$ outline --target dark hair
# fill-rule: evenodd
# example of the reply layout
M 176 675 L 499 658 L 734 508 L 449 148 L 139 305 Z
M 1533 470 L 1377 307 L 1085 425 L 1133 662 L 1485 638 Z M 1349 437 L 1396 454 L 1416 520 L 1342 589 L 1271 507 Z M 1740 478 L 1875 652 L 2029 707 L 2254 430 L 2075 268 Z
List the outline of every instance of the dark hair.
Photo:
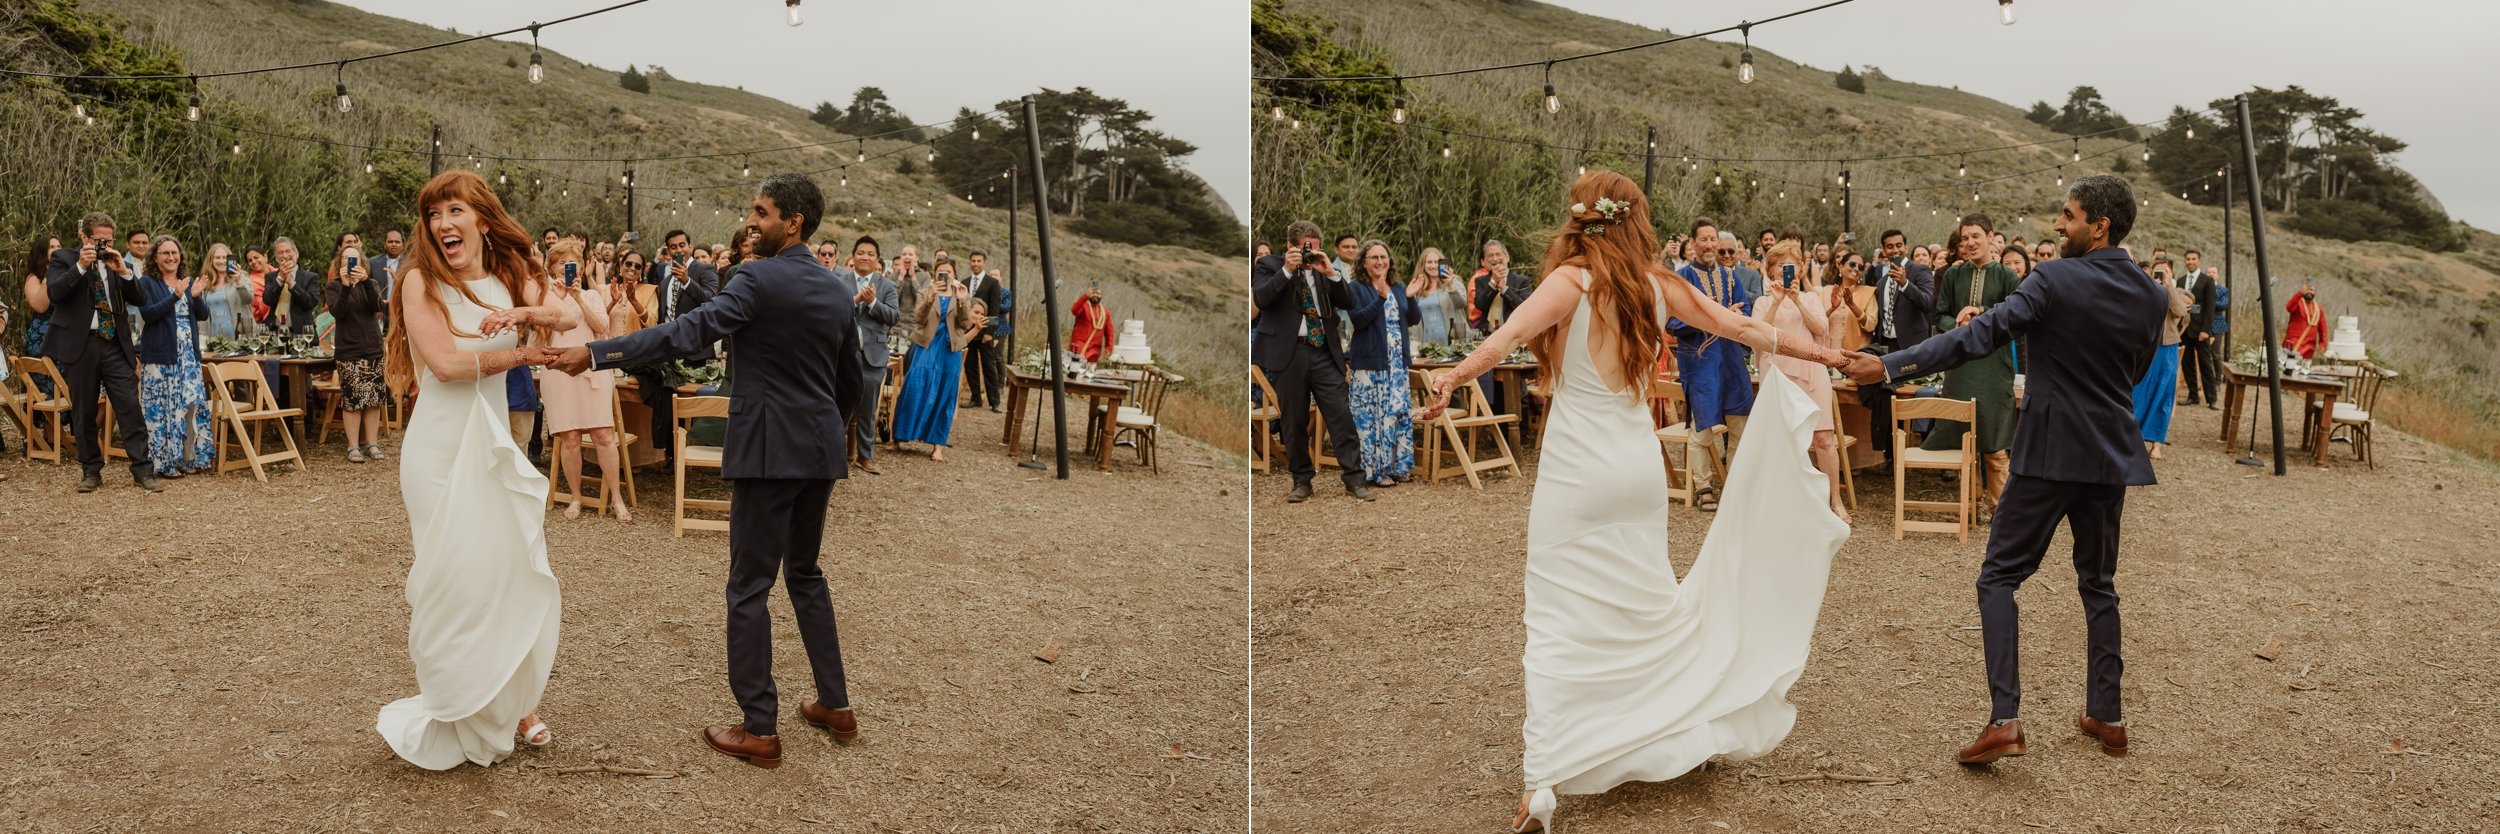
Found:
M 1778 236 L 1775 229 L 1770 227 L 1765 227 L 1755 234 L 1756 238 L 1765 235 L 1772 235 L 1776 241 Z
M 122 236 L 126 239 L 132 236 L 139 236 L 149 238 L 151 248 L 154 244 L 154 235 L 151 235 L 143 229 L 131 229 Z
M 987 260 L 987 255 L 981 250 L 976 249 L 968 251 L 966 258 L 977 257 Z
M 849 248 L 855 254 L 859 245 L 865 244 L 875 249 L 881 258 L 882 252 L 881 245 L 876 239 L 871 236 L 863 234 L 856 239 Z
M 2131 230 L 2136 216 L 2137 204 L 2127 181 L 2111 175 L 2091 175 L 2077 178 L 2067 189 L 2066 196 L 2079 204 L 2087 223 L 2096 222 L 2106 218 L 2110 221 L 2109 245 L 2115 246 L 2122 242 Z
M 2201 257 L 2201 253 L 2195 249 L 2191 248 L 2183 251 L 2182 256 L 2194 255 Z
M 114 227 L 118 226 L 111 216 L 103 212 L 98 211 L 89 213 L 83 217 L 79 227 L 80 237 L 91 236 L 95 229 L 102 227 Z
M 1896 237 L 1903 237 L 1906 245 L 1906 237 L 1902 231 L 1897 229 L 1886 229 L 1878 237 L 1879 244 Z
M 260 245 L 248 245 L 243 248 L 246 255 L 259 254 L 266 258 L 267 254 Z
M 553 225 L 540 230 L 540 235 L 556 234 L 560 234 L 559 229 Z
M 1957 219 L 1955 228 L 1957 232 L 1961 227 L 1975 225 L 1979 226 L 1985 234 L 1995 234 L 1994 221 L 1986 214 L 1979 212 L 1972 212 Z
M 1287 247 L 1299 246 L 1302 240 L 1306 238 L 1318 238 L 1322 233 L 1316 223 L 1306 220 L 1294 220 L 1287 226 L 1285 236 L 1285 243 Z
M 25 263 L 27 275 L 48 275 L 47 250 L 52 241 L 58 240 L 58 236 L 46 233 L 38 233 L 31 239 Z
M 1351 233 L 1341 234 L 1334 242 L 1340 244 L 1349 240 L 1361 241 L 1359 236 Z
M 801 221 L 798 238 L 802 240 L 812 237 L 817 229 L 823 213 L 823 194 L 814 181 L 805 175 L 796 173 L 780 173 L 768 177 L 758 186 L 757 194 L 770 199 L 785 219 L 793 215 L 799 216 Z
M 1697 216 L 1693 221 L 1687 233 L 1698 237 L 1700 229 L 1706 227 L 1717 230 L 1719 225 L 1712 219 L 1706 216 Z
M 2020 247 L 2008 247 L 1999 255 L 2000 262 L 2005 255 L 2016 255 L 2022 258 L 2024 265 L 2021 273 L 2018 277 L 2026 277 L 2037 265 L 2032 255 L 2027 249 Z
M 662 243 L 664 245 L 673 240 L 679 238 L 686 237 L 687 233 L 681 229 L 672 229 L 663 235 Z

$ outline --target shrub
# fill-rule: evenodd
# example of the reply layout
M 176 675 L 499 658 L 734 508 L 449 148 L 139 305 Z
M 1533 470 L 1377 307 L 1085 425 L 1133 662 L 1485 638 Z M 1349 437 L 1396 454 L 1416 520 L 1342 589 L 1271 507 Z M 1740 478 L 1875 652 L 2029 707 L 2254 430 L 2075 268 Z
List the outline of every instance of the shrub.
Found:
M 1866 90 L 1864 78 L 1849 66 L 1845 65 L 1835 77 L 1835 83 L 1838 88 L 1850 92 L 1863 94 Z
M 619 83 L 622 88 L 630 91 L 646 94 L 650 92 L 650 85 L 647 76 L 639 71 L 635 66 L 631 65 L 620 75 Z

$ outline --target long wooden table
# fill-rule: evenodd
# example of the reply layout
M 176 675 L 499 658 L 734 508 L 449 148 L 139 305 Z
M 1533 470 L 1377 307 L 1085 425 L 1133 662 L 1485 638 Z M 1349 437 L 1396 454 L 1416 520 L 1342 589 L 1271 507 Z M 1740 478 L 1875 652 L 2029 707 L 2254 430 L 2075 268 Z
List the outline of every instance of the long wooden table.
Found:
M 1083 380 L 1069 376 L 1064 383 L 1069 396 L 1086 398 L 1088 405 L 1088 447 L 1097 452 L 1099 471 L 1108 471 L 1119 409 L 1131 392 L 1128 385 L 1112 380 Z M 1003 441 L 1012 458 L 1015 453 L 1019 431 L 1031 392 L 1036 390 L 1047 392 L 1053 387 L 1049 376 L 1035 376 L 1013 368 L 1008 370 L 1008 393 Z M 1036 421 L 1040 419 L 1037 408 Z
M 2301 441 L 2304 447 L 2313 449 L 2315 467 L 2327 468 L 2329 444 L 2326 440 L 2336 402 L 2345 391 L 2347 385 L 2338 372 L 2310 376 L 2287 374 L 2280 376 L 2283 392 L 2300 395 L 2305 403 L 2314 400 L 2322 401 L 2313 409 L 2304 407 L 2304 415 L 2295 419 L 2303 421 Z M 2268 379 L 2262 372 L 2251 372 L 2226 364 L 2224 368 L 2225 384 L 2222 432 L 2227 454 L 2239 451 L 2237 423 L 2242 412 L 2246 411 L 2252 423 L 2257 419 L 2258 408 L 2254 404 L 2242 409 L 2249 389 L 2264 390 Z

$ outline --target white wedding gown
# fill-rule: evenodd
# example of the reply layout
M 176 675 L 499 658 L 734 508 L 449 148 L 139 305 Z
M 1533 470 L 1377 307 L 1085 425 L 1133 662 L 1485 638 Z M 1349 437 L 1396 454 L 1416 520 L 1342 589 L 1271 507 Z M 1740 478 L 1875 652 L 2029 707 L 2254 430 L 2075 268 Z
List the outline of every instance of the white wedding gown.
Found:
M 1526 789 L 1571 794 L 1601 793 L 1624 782 L 1674 779 L 1714 756 L 1748 759 L 1772 750 L 1792 728 L 1796 712 L 1784 696 L 1803 669 L 1832 559 L 1849 530 L 1829 509 L 1828 478 L 1813 466 L 1807 452 L 1818 415 L 1814 403 L 1781 373 L 1766 374 L 1745 439 L 1729 468 L 1722 503 L 1691 570 L 1679 585 L 1668 556 L 1668 499 L 1661 451 L 1646 404 L 1606 386 L 1590 358 L 1588 332 L 1593 318 L 1585 292 L 1569 327 L 1529 516 L 1525 593 L 1523 772 Z
M 510 437 L 504 374 L 473 381 L 445 381 L 425 371 L 419 356 L 420 394 L 407 423 L 400 457 L 400 484 L 411 524 L 415 554 L 404 595 L 412 611 L 407 643 L 420 693 L 382 706 L 375 727 L 399 756 L 420 767 L 443 771 L 466 761 L 489 766 L 512 753 L 519 720 L 537 709 L 557 649 L 561 596 L 546 555 L 543 521 L 548 482 Z M 474 333 L 488 311 L 438 283 L 456 330 Z M 458 349 L 470 353 L 515 347 L 518 333 L 508 332 L 489 338 L 454 336 Z M 508 306 L 511 300 L 500 282 L 490 278 L 468 282 L 468 288 L 487 304 Z

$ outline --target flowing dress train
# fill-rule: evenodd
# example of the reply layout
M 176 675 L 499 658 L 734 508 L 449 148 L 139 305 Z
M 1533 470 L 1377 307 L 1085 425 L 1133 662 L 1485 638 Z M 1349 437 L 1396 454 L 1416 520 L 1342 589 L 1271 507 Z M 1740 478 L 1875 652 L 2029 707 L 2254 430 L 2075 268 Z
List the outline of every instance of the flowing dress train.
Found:
M 408 646 L 420 693 L 382 706 L 375 727 L 399 756 L 420 767 L 443 771 L 466 761 L 489 766 L 512 753 L 518 721 L 538 708 L 556 651 L 560 621 L 560 592 L 547 560 L 543 523 L 548 482 L 513 441 L 508 424 L 504 373 L 473 381 L 447 381 L 428 375 L 405 430 L 399 480 L 411 525 L 414 555 L 405 593 L 411 612 Z M 438 283 L 456 331 L 474 333 L 488 311 Z M 454 335 L 459 351 L 479 352 L 507 349 L 517 345 L 517 333 L 507 332 L 491 338 Z M 469 282 L 469 289 L 488 305 L 510 305 L 503 284 L 490 277 Z
M 1585 293 L 1569 326 L 1529 515 L 1524 614 L 1527 636 L 1523 658 L 1526 706 L 1522 771 L 1527 788 L 1574 794 L 1599 793 L 1625 782 L 1671 780 L 1716 755 L 1749 759 L 1774 749 L 1794 724 L 1795 711 L 1784 695 L 1802 672 L 1833 556 L 1849 528 L 1829 511 L 1829 482 L 1806 452 L 1820 418 L 1814 402 L 1782 373 L 1765 374 L 1745 442 L 1729 467 L 1724 499 L 1691 569 L 1679 584 L 1668 558 L 1668 500 L 1661 453 L 1646 404 L 1605 385 L 1589 355 L 1590 308 Z

